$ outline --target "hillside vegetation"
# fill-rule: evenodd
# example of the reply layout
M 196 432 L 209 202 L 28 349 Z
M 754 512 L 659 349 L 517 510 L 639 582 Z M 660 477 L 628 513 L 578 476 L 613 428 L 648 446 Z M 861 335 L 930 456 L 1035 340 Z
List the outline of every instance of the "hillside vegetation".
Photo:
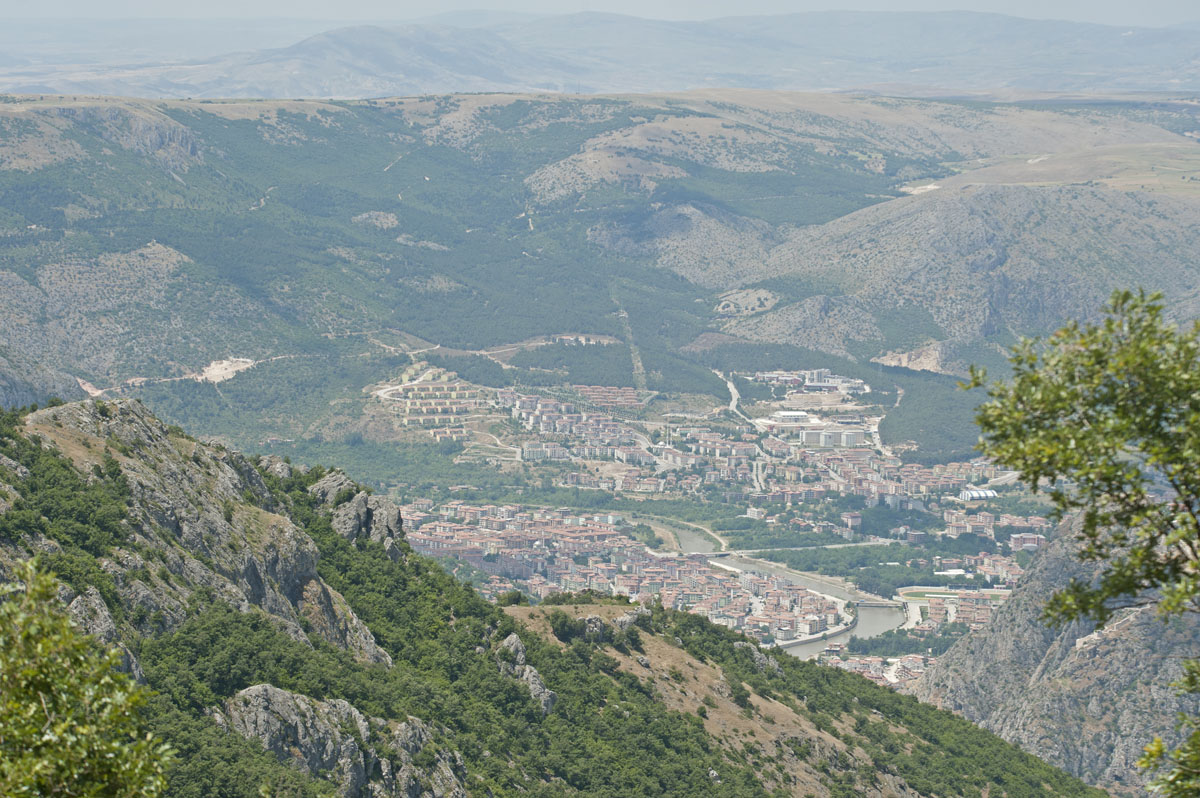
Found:
M 1194 105 L 1169 101 L 1026 105 L 714 90 L 676 95 L 620 96 L 470 95 L 358 101 L 156 101 L 5 96 L 0 108 L 0 399 L 10 403 L 89 390 L 140 394 L 171 421 L 249 447 L 271 436 L 315 443 L 337 426 L 321 419 L 360 415 L 364 387 L 394 376 L 409 352 L 445 348 L 458 358 L 560 332 L 609 336 L 618 346 L 531 349 L 511 358 L 517 371 L 475 371 L 488 381 L 632 383 L 635 350 L 652 391 L 725 395 L 710 369 L 830 367 L 911 397 L 884 422 L 885 439 L 921 443 L 917 457 L 961 456 L 971 444 L 947 419 L 968 417 L 969 399 L 954 392 L 954 380 L 924 376 L 920 369 L 957 375 L 968 362 L 993 362 L 1016 335 L 1046 330 L 1068 316 L 1086 315 L 1110 288 L 1134 281 L 1166 291 L 1176 313 L 1193 316 L 1199 179 Z M 259 364 L 219 385 L 196 382 L 208 364 L 236 356 Z
M 1160 735 L 1174 747 L 1184 739 L 1175 724 L 1180 713 L 1195 714 L 1199 701 L 1176 692 L 1170 685 L 1183 676 L 1182 661 L 1194 651 L 1200 628 L 1192 617 L 1163 620 L 1151 606 L 1123 610 L 1100 631 L 1093 622 L 1079 621 L 1053 630 L 1040 619 L 1047 596 L 1072 579 L 1092 579 L 1098 568 L 1076 561 L 1078 521 L 1067 521 L 1047 549 L 1037 555 L 1026 578 L 988 626 L 959 640 L 920 680 L 916 693 L 921 699 L 956 712 L 1116 795 L 1144 795 L 1148 774 L 1133 771 L 1146 741 Z
M 394 503 L 361 491 L 340 472 L 300 468 L 270 457 L 254 465 L 235 452 L 201 444 L 158 422 L 139 402 L 84 402 L 0 418 L 0 568 L 34 555 L 61 578 L 72 618 L 101 642 L 121 649 L 125 669 L 159 694 L 145 716 L 151 730 L 180 750 L 168 793 L 177 796 L 252 796 L 264 785 L 272 794 L 366 796 L 649 795 L 1028 796 L 1097 794 L 1083 784 L 961 719 L 848 674 L 786 657 L 769 658 L 739 636 L 692 615 L 589 598 L 554 606 L 497 608 L 408 548 Z

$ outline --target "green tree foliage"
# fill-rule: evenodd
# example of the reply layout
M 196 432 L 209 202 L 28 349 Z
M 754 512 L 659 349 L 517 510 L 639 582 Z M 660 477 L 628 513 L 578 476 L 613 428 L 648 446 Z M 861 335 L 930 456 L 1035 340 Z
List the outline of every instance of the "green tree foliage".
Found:
M 989 400 L 978 410 L 982 452 L 1017 470 L 1032 490 L 1045 490 L 1053 503 L 1055 517 L 1079 514 L 1080 559 L 1101 564 L 1096 581 L 1076 580 L 1050 598 L 1045 617 L 1060 623 L 1087 616 L 1102 624 L 1119 608 L 1154 603 L 1164 617 L 1200 609 L 1200 439 L 1200 323 L 1181 328 L 1165 319 L 1161 296 L 1117 290 L 1105 308 L 1105 319 L 1092 325 L 1068 324 L 1045 341 L 1024 340 L 1011 353 L 1012 379 L 988 386 Z M 1200 796 L 1200 720 L 1183 718 L 1186 741 L 1173 753 L 1156 739 L 1140 764 L 1161 771 L 1155 785 L 1163 796 Z M 1200 693 L 1200 661 L 1188 661 L 1180 689 Z M 977 369 L 972 375 L 971 387 L 984 386 L 987 374 Z
M 518 368 L 506 368 L 491 358 L 480 355 L 445 355 L 434 352 L 422 354 L 421 358 L 431 365 L 455 372 L 464 380 L 479 385 L 498 388 L 516 385 L 522 386 L 553 385 L 561 382 L 562 378 L 552 373 Z
M 75 470 L 71 462 L 56 451 L 42 448 L 37 441 L 12 433 L 19 413 L 0 413 L 0 452 L 28 469 L 31 475 L 23 483 L 22 495 L 10 511 L 0 517 L 0 540 L 15 540 L 32 532 L 40 533 L 65 546 L 81 549 L 91 555 L 100 555 L 127 536 L 123 523 L 129 489 L 118 464 L 111 455 L 105 454 L 102 466 L 96 466 L 90 481 Z
M 510 361 L 514 366 L 549 370 L 567 371 L 561 381 L 576 384 L 589 384 L 634 387 L 631 355 L 628 346 L 622 344 L 590 345 L 556 343 L 517 353 Z
M 762 552 L 761 556 L 776 562 L 780 562 L 795 570 L 816 572 L 825 575 L 846 577 L 862 590 L 887 598 L 893 596 L 899 588 L 913 585 L 934 586 L 973 586 L 973 580 L 960 575 L 937 575 L 932 562 L 933 551 L 904 545 L 886 546 L 863 546 L 832 549 L 774 550 Z M 929 563 L 925 568 L 905 566 L 903 562 L 922 557 Z
M 151 798 L 161 793 L 166 785 L 164 773 L 171 758 L 170 750 L 144 731 L 140 712 L 147 694 L 127 675 L 115 670 L 120 652 L 100 650 L 92 640 L 79 632 L 57 606 L 57 582 L 28 561 L 17 570 L 18 583 L 9 584 L 0 607 L 0 794 L 7 796 L 62 796 Z
M 847 644 L 847 652 L 854 654 L 894 657 L 917 653 L 939 656 L 945 653 L 956 641 L 967 633 L 968 627 L 962 623 L 952 623 L 946 625 L 935 635 L 925 638 L 914 636 L 906 630 L 893 629 L 871 638 L 852 637 Z

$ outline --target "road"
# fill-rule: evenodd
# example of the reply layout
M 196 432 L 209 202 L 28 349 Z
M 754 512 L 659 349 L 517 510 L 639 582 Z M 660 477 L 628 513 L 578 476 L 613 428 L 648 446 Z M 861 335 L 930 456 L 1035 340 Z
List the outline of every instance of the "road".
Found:
M 1020 472 L 1012 471 L 1000 475 L 986 483 L 986 487 L 994 487 L 1012 484 L 1018 481 L 1020 477 Z
M 831 544 L 803 547 L 770 547 L 755 549 L 726 550 L 722 552 L 732 555 L 752 555 L 770 551 L 799 551 L 817 549 L 835 549 L 882 545 L 890 545 L 900 542 L 896 540 L 883 538 L 874 538 L 870 540 L 851 543 Z
M 430 369 L 416 379 L 409 381 L 399 385 L 393 385 L 385 386 L 373 392 L 376 397 L 380 399 L 388 399 L 392 398 L 390 394 L 403 388 L 426 380 L 435 373 L 436 369 Z
M 474 434 L 490 437 L 494 440 L 497 447 L 505 449 L 513 453 L 516 461 L 521 461 L 521 449 L 505 444 L 495 435 L 489 432 L 479 431 L 474 431 Z
M 730 394 L 730 400 L 728 406 L 728 410 L 735 415 L 752 424 L 753 420 L 744 414 L 739 408 L 740 394 L 732 380 L 716 369 L 712 369 L 712 372 L 724 381 Z M 756 490 L 762 492 L 766 490 L 765 481 L 763 477 L 763 461 L 767 456 L 759 449 L 756 456 L 751 462 L 753 480 Z
M 725 382 L 731 397 L 728 407 L 729 411 L 742 418 L 747 421 L 753 421 L 739 409 L 740 395 L 734 383 L 721 372 L 712 368 L 713 373 L 719 377 Z
M 647 392 L 648 386 L 644 365 L 638 348 L 635 342 L 628 314 L 621 305 L 617 296 L 615 286 L 610 289 L 611 299 L 618 309 L 617 315 L 622 325 L 626 341 L 630 351 L 632 370 L 636 391 Z

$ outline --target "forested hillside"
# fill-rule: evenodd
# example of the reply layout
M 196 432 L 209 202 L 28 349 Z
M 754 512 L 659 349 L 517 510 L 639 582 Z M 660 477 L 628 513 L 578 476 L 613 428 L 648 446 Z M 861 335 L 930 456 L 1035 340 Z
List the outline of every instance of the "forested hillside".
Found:
M 461 95 L 362 101 L 148 101 L 70 97 L 4 97 L 0 105 L 0 392 L 10 402 L 95 391 L 141 395 L 169 420 L 247 447 L 270 437 L 326 444 L 347 434 L 322 419 L 351 412 L 364 387 L 391 377 L 413 351 L 464 359 L 564 332 L 601 335 L 618 342 L 606 347 L 551 347 L 520 352 L 490 382 L 644 384 L 647 391 L 724 397 L 723 384 L 709 370 L 828 367 L 915 398 L 890 411 L 882 432 L 889 442 L 916 440 L 925 459 L 965 454 L 969 400 L 953 388 L 967 362 L 998 362 L 1001 346 L 1092 310 L 1109 290 L 1132 279 L 1167 292 L 1177 313 L 1193 316 L 1200 156 L 1194 105 L 1166 100 L 1016 105 L 711 90 L 670 96 Z M 219 385 L 196 381 L 211 363 L 234 357 L 258 364 Z
M 262 785 L 273 794 L 366 796 L 646 795 L 1027 796 L 1099 794 L 1079 782 L 961 719 L 848 674 L 786 657 L 770 658 L 739 636 L 691 615 L 586 598 L 550 606 L 497 608 L 409 549 L 395 504 L 367 493 L 336 471 L 303 468 L 270 457 L 253 464 L 238 453 L 204 444 L 160 423 L 140 403 L 89 401 L 0 417 L 0 569 L 35 554 L 64 581 L 62 596 L 75 620 L 104 644 L 121 647 L 125 668 L 158 693 L 146 716 L 150 729 L 180 750 L 168 793 L 177 796 L 254 796 Z

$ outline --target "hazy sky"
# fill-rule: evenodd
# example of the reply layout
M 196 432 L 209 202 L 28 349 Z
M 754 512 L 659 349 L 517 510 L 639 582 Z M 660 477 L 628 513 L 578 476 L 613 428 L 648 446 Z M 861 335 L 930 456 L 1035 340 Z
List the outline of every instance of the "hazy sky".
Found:
M 1004 13 L 1020 16 L 1097 22 L 1109 24 L 1158 26 L 1188 21 L 1200 21 L 1200 0 L 737 0 L 513 0 L 202 0 L 37 0 L 0 0 L 0 17 L 14 18 L 65 17 L 107 18 L 152 17 L 157 18 L 276 17 L 382 21 L 411 19 L 444 11 L 481 8 L 536 13 L 562 13 L 591 10 L 667 19 L 698 19 L 735 15 L 766 14 L 829 9 L 880 10 L 944 10 L 963 9 Z

